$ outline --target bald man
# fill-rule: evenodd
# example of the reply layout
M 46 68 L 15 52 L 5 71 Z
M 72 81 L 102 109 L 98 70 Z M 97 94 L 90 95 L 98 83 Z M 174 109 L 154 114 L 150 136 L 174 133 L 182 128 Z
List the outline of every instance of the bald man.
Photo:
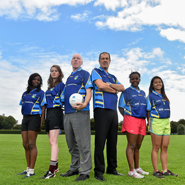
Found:
M 71 74 L 67 79 L 65 88 L 64 97 L 65 112 L 64 125 L 66 139 L 70 154 L 71 154 L 71 162 L 70 169 L 65 173 L 60 176 L 67 177 L 79 174 L 79 177 L 74 181 L 80 181 L 85 180 L 89 178 L 89 173 L 92 168 L 91 147 L 91 140 L 90 119 L 89 106 L 89 102 L 91 98 L 91 91 L 92 85 L 90 77 L 90 74 L 81 67 L 83 63 L 82 57 L 78 54 L 74 54 L 71 61 L 72 68 L 73 70 Z M 84 99 L 84 103 L 80 103 L 76 106 L 71 106 L 69 103 L 69 97 L 74 93 L 78 93 L 82 95 Z M 79 173 L 79 168 L 81 169 Z

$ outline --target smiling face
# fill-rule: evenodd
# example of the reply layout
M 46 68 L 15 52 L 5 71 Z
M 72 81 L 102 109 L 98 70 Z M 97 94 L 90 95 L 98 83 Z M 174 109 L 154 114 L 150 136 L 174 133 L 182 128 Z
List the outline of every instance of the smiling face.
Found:
M 73 72 L 80 68 L 83 63 L 81 55 L 77 54 L 74 54 L 71 61 L 71 64 L 73 68 Z
M 155 79 L 154 79 L 153 83 L 153 87 L 155 91 L 158 91 L 162 89 L 163 85 L 162 81 L 160 80 L 162 79 L 157 78 Z
M 102 53 L 99 59 L 100 67 L 104 69 L 107 73 L 108 71 L 108 69 L 111 61 L 110 60 L 109 54 L 105 53 Z
M 41 81 L 40 77 L 38 76 L 34 77 L 34 79 L 32 81 L 32 85 L 35 89 L 36 88 L 40 85 Z
M 134 88 L 138 89 L 138 86 L 140 82 L 140 78 L 138 74 L 132 74 L 130 78 L 130 82 L 131 84 Z
M 50 71 L 50 74 L 53 79 L 57 79 L 58 78 L 60 74 L 56 67 L 52 67 Z

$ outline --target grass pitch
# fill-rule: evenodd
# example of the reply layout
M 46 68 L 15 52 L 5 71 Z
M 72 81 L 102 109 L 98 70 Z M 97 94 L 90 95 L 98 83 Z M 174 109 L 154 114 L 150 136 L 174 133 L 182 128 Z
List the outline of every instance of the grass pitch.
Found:
M 46 179 L 40 179 L 48 169 L 50 162 L 50 147 L 48 137 L 47 135 L 38 135 L 37 143 L 38 155 L 35 167 L 35 176 L 28 178 L 24 178 L 24 176 L 16 175 L 26 169 L 26 161 L 22 144 L 22 140 L 21 135 L 15 134 L 0 134 L 0 184 L 11 185 L 27 184 L 34 185 L 40 184 L 47 185 L 51 185 L 64 184 L 68 185 L 79 184 L 77 185 L 84 184 L 104 184 L 108 185 L 121 184 L 145 184 L 149 185 L 151 184 L 155 185 L 170 184 L 185 184 L 185 142 L 185 136 L 172 135 L 171 138 L 168 152 L 169 156 L 168 163 L 168 168 L 173 172 L 179 174 L 179 177 L 174 177 L 170 176 L 163 179 L 159 179 L 152 176 L 153 169 L 151 162 L 151 151 L 152 145 L 150 136 L 146 136 L 141 147 L 140 152 L 140 165 L 145 171 L 149 171 L 150 175 L 147 176 L 143 179 L 138 179 L 132 178 L 128 176 L 128 166 L 125 152 L 127 143 L 125 135 L 119 135 L 117 149 L 118 147 L 118 166 L 117 171 L 125 175 L 123 176 L 117 176 L 104 174 L 105 182 L 101 182 L 95 179 L 93 169 L 90 173 L 90 179 L 83 182 L 74 182 L 77 176 L 67 177 L 61 177 L 59 173 L 64 173 L 69 169 L 70 161 L 70 157 L 64 135 L 60 135 L 58 140 L 59 142 L 59 168 L 60 172 L 56 174 L 56 178 Z M 94 157 L 94 136 L 92 136 L 92 148 L 92 160 Z M 161 165 L 159 162 L 159 170 L 161 170 Z M 106 160 L 106 154 L 105 157 Z

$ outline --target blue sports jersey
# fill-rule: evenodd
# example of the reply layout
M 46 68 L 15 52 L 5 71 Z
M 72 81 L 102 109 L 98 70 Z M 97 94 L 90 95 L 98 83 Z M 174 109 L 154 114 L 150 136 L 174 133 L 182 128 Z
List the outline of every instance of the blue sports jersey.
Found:
M 47 103 L 46 108 L 49 108 L 62 107 L 63 97 L 62 98 L 63 94 L 62 96 L 64 90 L 64 86 L 65 86 L 63 82 L 61 82 L 54 87 L 46 91 L 46 99 Z
M 147 98 L 147 110 L 150 111 L 150 117 L 155 118 L 169 118 L 170 116 L 170 109 L 169 102 L 162 97 L 162 95 L 153 90 L 152 93 L 151 92 Z
M 120 84 L 120 83 L 115 76 L 111 74 L 106 72 L 105 70 L 100 67 L 101 68 L 94 68 L 91 75 L 91 79 L 93 83 L 93 103 L 94 109 L 97 108 L 102 108 L 114 110 L 116 111 L 117 109 L 117 94 L 105 92 L 103 91 L 99 91 L 98 88 L 94 82 L 95 80 L 99 79 L 106 83 L 109 83 L 107 82 L 114 84 Z
M 85 100 L 86 93 L 86 89 L 94 87 L 92 85 L 92 83 L 90 78 L 90 74 L 86 71 L 84 70 L 80 67 L 79 69 L 74 72 L 73 71 L 69 77 L 68 77 L 66 82 L 65 89 L 64 94 L 63 92 L 64 97 L 65 113 L 70 113 L 79 112 L 73 108 L 72 107 L 69 102 L 69 100 L 70 96 L 74 93 L 78 93 L 82 95 L 84 100 Z M 80 111 L 89 111 L 89 103 L 85 108 Z
M 40 114 L 41 116 L 42 112 L 41 108 L 45 103 L 46 105 L 46 100 L 45 96 L 44 91 L 40 90 L 41 91 L 36 91 L 37 89 L 36 87 L 35 89 L 29 92 L 30 93 L 25 92 L 23 93 L 20 103 L 21 106 L 22 104 L 22 110 L 21 110 L 23 115 L 33 115 Z
M 146 101 L 145 92 L 139 89 L 139 91 L 137 90 L 132 86 L 128 88 L 123 92 L 122 93 L 119 100 L 119 107 L 123 108 L 125 109 L 124 114 L 139 118 L 146 118 L 147 114 L 146 105 Z

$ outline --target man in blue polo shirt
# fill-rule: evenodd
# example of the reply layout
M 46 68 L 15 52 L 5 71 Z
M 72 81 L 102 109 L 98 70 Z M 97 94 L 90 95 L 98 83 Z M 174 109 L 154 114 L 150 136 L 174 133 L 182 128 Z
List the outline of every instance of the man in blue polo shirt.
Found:
M 125 90 L 123 85 L 119 82 L 115 76 L 107 72 L 111 61 L 109 52 L 104 52 L 99 55 L 100 68 L 95 68 L 92 72 L 91 79 L 93 83 L 93 91 L 94 89 L 93 96 L 94 109 L 95 129 L 95 152 L 94 156 L 95 162 L 95 166 L 94 170 L 95 174 L 95 178 L 98 180 L 105 181 L 103 174 L 105 171 L 105 167 L 104 156 L 103 152 L 106 140 L 107 140 L 107 162 L 108 164 L 106 173 L 116 175 L 122 175 L 116 171 L 117 166 L 117 135 L 118 127 L 117 104 L 117 92 Z
M 89 173 L 92 168 L 91 147 L 91 138 L 90 121 L 89 106 L 89 102 L 91 98 L 91 91 L 92 85 L 90 75 L 87 71 L 83 70 L 81 66 L 83 64 L 82 57 L 78 54 L 74 54 L 72 58 L 71 63 L 73 70 L 71 74 L 67 79 L 64 92 L 65 117 L 64 122 L 64 126 L 67 144 L 71 155 L 71 162 L 70 169 L 65 173 L 60 176 L 66 177 L 79 174 L 79 168 L 81 169 L 79 177 L 75 181 L 85 180 L 89 178 Z M 69 102 L 69 97 L 74 93 L 78 93 L 82 95 L 84 99 L 84 103 L 80 103 L 76 106 L 71 106 Z

